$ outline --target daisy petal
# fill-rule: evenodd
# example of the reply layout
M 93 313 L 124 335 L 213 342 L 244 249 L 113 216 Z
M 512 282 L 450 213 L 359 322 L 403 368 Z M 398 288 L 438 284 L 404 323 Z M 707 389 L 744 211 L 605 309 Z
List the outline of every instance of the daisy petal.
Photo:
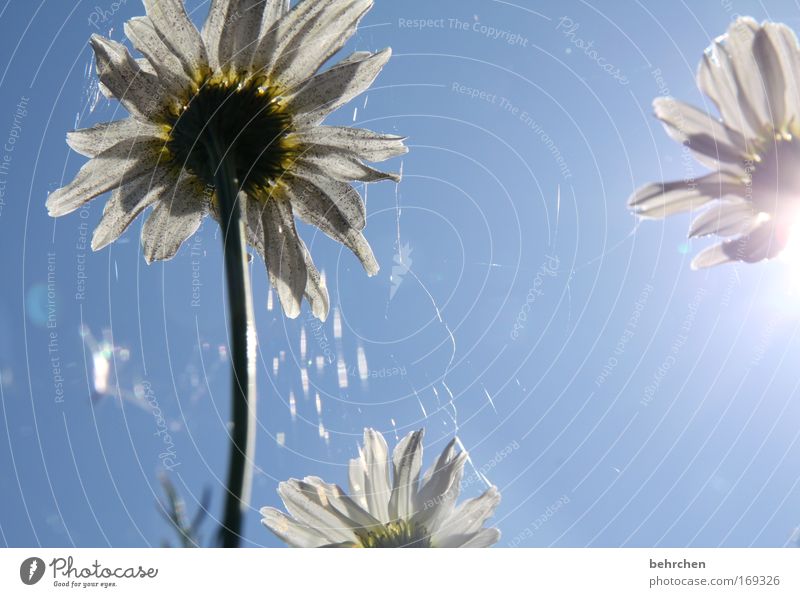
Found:
M 143 0 L 147 14 L 160 37 L 182 64 L 186 73 L 193 78 L 208 65 L 208 61 L 206 50 L 199 32 L 186 14 L 183 0 Z
M 288 201 L 274 198 L 266 201 L 262 220 L 265 238 L 265 246 L 267 266 L 272 283 L 276 289 L 285 313 L 290 318 L 295 318 L 300 315 L 301 305 L 307 281 L 307 270 L 303 253 L 295 227 L 291 206 Z
M 700 237 L 712 234 L 723 236 L 732 236 L 748 233 L 757 221 L 757 215 L 751 202 L 747 201 L 733 202 L 722 202 L 706 210 L 695 219 L 690 226 L 689 237 Z
M 786 231 L 772 222 L 768 222 L 759 226 L 746 235 L 705 249 L 694 258 L 691 265 L 693 269 L 700 269 L 714 266 L 729 262 L 741 261 L 751 263 L 773 258 L 779 254 L 785 246 L 787 238 Z
M 364 91 L 370 86 L 391 56 L 391 49 L 387 48 L 377 53 L 361 59 L 339 64 L 309 79 L 306 84 L 287 96 L 287 109 L 297 116 L 294 123 L 300 128 L 321 122 L 326 116 Z
M 46 204 L 50 216 L 60 216 L 72 212 L 95 197 L 112 189 L 125 182 L 129 182 L 152 171 L 158 163 L 163 142 L 136 138 L 119 142 L 86 163 L 79 171 L 72 182 L 49 195 Z
M 228 69 L 236 70 L 240 65 L 249 66 L 261 25 L 264 8 L 264 0 L 213 0 L 201 34 L 207 50 L 211 68 L 216 71 Z
M 317 171 L 324 176 L 343 182 L 357 181 L 370 182 L 376 182 L 384 180 L 389 180 L 399 183 L 401 179 L 400 175 L 396 173 L 388 173 L 377 170 L 365 165 L 355 155 L 336 150 L 310 150 L 303 154 L 302 158 L 298 161 L 298 165 Z
M 308 11 L 296 10 L 291 12 L 287 19 L 287 27 L 280 29 L 282 38 L 277 45 L 279 53 L 272 70 L 275 83 L 283 89 L 292 89 L 309 78 L 335 53 L 339 50 L 354 33 L 358 23 L 363 16 L 372 6 L 372 0 L 332 0 L 328 2 L 316 2 L 313 10 Z M 293 19 L 295 14 L 301 15 Z
M 395 448 L 393 456 L 394 482 L 389 507 L 389 515 L 392 520 L 399 519 L 410 519 L 414 514 L 414 498 L 417 494 L 422 458 L 422 440 L 425 432 L 421 430 L 407 434 Z
M 147 118 L 153 117 L 160 113 L 164 101 L 163 88 L 157 77 L 142 70 L 123 45 L 95 34 L 91 38 L 91 44 L 95 54 L 97 71 L 99 79 L 114 98 L 118 99 L 129 112 Z
M 408 149 L 404 144 L 405 137 L 381 134 L 364 129 L 341 127 L 320 126 L 298 131 L 293 136 L 297 141 L 312 148 L 329 148 L 353 153 L 362 160 L 378 162 L 407 153 Z
M 141 236 L 145 259 L 148 264 L 158 260 L 167 260 L 174 257 L 182 244 L 195 233 L 200 226 L 206 211 L 206 205 L 200 185 L 190 176 L 186 175 L 179 180 L 176 185 L 162 194 L 161 200 L 148 217 L 142 229 Z
M 279 538 L 291 547 L 304 548 L 315 548 L 320 547 L 328 543 L 327 539 L 319 534 L 313 529 L 305 525 L 299 523 L 276 509 L 268 507 L 265 507 L 260 510 L 262 517 L 261 523 L 265 526 Z
M 759 29 L 758 25 L 751 17 L 741 17 L 731 24 L 723 42 L 722 47 L 729 60 L 729 68 L 733 71 L 739 104 L 751 130 L 756 133 L 762 132 L 765 126 L 771 125 L 772 121 L 769 110 L 769 100 L 765 92 L 765 85 L 754 50 L 754 44 L 756 33 Z
M 651 183 L 636 190 L 628 199 L 628 205 L 638 216 L 646 218 L 664 218 L 672 214 L 693 210 L 713 200 L 727 195 L 744 196 L 746 190 L 737 177 L 723 172 L 714 172 L 698 179 L 674 181 L 665 183 Z
M 361 506 L 343 492 L 341 488 L 336 485 L 326 483 L 321 479 L 317 477 L 307 477 L 302 480 L 317 490 L 318 495 L 324 495 L 327 501 L 327 505 L 335 510 L 355 528 L 368 528 L 380 524 L 380 521 L 374 517 Z
M 414 520 L 420 523 L 433 534 L 437 532 L 441 524 L 450 517 L 460 493 L 460 488 L 463 471 L 467 456 L 466 452 L 461 452 L 432 473 L 427 483 L 422 486 L 417 496 Z
M 275 23 L 289 11 L 290 5 L 290 0 L 264 0 L 265 4 L 261 30 L 259 38 L 272 31 Z
M 500 494 L 496 487 L 491 487 L 479 497 L 470 499 L 461 504 L 453 513 L 451 517 L 443 523 L 438 532 L 441 539 L 434 537 L 437 547 L 457 547 L 460 545 L 451 545 L 447 544 L 448 537 L 464 537 L 478 532 L 487 520 L 491 518 L 500 501 Z
M 92 158 L 109 149 L 113 146 L 123 141 L 130 141 L 137 137 L 142 139 L 147 138 L 162 139 L 163 132 L 162 128 L 156 125 L 131 118 L 96 124 L 90 128 L 75 130 L 67 133 L 67 143 L 75 151 L 82 155 Z
M 459 546 L 462 548 L 487 548 L 497 543 L 501 539 L 501 534 L 499 530 L 495 528 L 486 528 L 478 532 L 472 537 L 461 545 Z
M 348 477 L 350 493 L 353 498 L 362 508 L 367 509 L 368 505 L 364 494 L 365 482 L 365 471 L 362 460 L 359 458 L 349 460 Z
M 311 307 L 313 315 L 318 319 L 323 322 L 327 319 L 330 304 L 328 292 L 326 287 L 322 280 L 320 275 L 304 242 L 300 238 L 299 241 L 304 256 L 307 273 L 307 280 L 304 293 L 306 299 Z
M 331 238 L 349 248 L 361 262 L 368 275 L 373 276 L 379 271 L 379 266 L 369 245 L 361 231 L 351 225 L 341 213 L 328 194 L 318 187 L 298 178 L 296 184 L 290 185 L 287 191 L 295 212 L 303 221 L 316 227 Z
M 660 97 L 653 101 L 653 105 L 656 117 L 664 123 L 666 132 L 675 140 L 689 147 L 700 162 L 711 168 L 717 169 L 720 161 L 741 169 L 746 142 L 743 136 L 696 108 L 678 100 Z
M 800 120 L 800 52 L 797 38 L 792 30 L 784 24 L 767 22 L 763 26 L 763 30 L 771 41 L 778 54 L 786 88 L 784 97 L 785 111 L 784 118 L 780 126 L 784 126 L 791 122 Z
M 765 89 L 768 121 L 775 130 L 780 130 L 786 122 L 786 85 L 781 58 L 771 38 L 766 29 L 760 27 L 755 36 L 753 43 L 753 51 L 762 79 L 761 83 Z
M 313 170 L 307 169 L 303 170 L 298 169 L 295 179 L 289 187 L 295 187 L 300 190 L 294 195 L 313 195 L 323 198 L 326 205 L 323 213 L 327 213 L 330 208 L 331 203 L 344 219 L 347 225 L 358 230 L 363 230 L 366 225 L 366 211 L 365 206 L 359 194 L 350 184 L 332 179 Z
M 323 491 L 295 478 L 288 481 L 280 483 L 278 492 L 288 511 L 297 521 L 313 529 L 323 537 L 327 543 L 336 543 L 356 540 L 352 529 L 351 522 L 334 510 L 327 507 L 327 500 Z
M 142 211 L 156 201 L 168 187 L 174 186 L 175 177 L 167 168 L 157 167 L 150 175 L 142 176 L 115 189 L 110 200 L 106 203 L 101 220 L 94 231 L 91 243 L 92 250 L 96 251 L 117 240 Z
M 365 483 L 364 493 L 368 506 L 367 510 L 382 522 L 386 523 L 390 521 L 388 508 L 391 492 L 389 477 L 388 448 L 385 440 L 381 434 L 373 429 L 367 428 L 364 432 L 364 446 L 360 456 L 365 469 L 364 479 Z
M 174 95 L 180 95 L 193 83 L 186 73 L 180 61 L 159 36 L 152 23 L 148 17 L 138 17 L 129 20 L 124 27 L 125 34 L 139 51 L 146 57 L 159 79 L 169 90 Z

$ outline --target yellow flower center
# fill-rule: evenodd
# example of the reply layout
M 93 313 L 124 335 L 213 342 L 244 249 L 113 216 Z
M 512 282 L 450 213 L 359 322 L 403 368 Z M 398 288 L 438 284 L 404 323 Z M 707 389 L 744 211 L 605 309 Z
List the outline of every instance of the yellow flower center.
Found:
M 355 532 L 363 548 L 428 548 L 432 547 L 429 534 L 424 525 L 398 520 L 378 527 L 374 527 L 368 530 L 359 531 Z

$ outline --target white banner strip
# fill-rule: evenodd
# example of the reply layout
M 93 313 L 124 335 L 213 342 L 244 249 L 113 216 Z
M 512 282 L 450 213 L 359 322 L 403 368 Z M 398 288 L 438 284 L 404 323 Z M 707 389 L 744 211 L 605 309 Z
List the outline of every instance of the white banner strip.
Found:
M 617 597 L 650 595 L 741 596 L 795 596 L 800 594 L 800 549 L 557 549 L 420 550 L 284 550 L 252 549 L 232 550 L 210 549 L 14 549 L 0 550 L 0 595 L 18 596 L 59 595 L 169 596 L 193 594 L 213 595 L 241 591 L 241 595 L 299 595 L 322 594 L 328 597 L 351 597 L 355 594 L 379 597 L 460 593 L 471 595 L 613 595 Z

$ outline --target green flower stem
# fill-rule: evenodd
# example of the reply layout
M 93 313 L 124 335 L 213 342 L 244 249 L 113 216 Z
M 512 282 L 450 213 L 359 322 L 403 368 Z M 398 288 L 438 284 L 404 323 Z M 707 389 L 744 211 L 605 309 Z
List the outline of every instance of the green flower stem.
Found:
M 212 165 L 216 166 L 214 179 L 222 232 L 230 318 L 230 338 L 233 375 L 232 386 L 232 409 L 231 450 L 223 522 L 218 540 L 222 547 L 240 547 L 242 521 L 248 507 L 251 487 L 255 441 L 256 403 L 256 338 L 246 245 L 245 223 L 241 216 L 241 206 L 237 199 L 239 187 L 232 158 L 221 149 L 218 143 L 214 142 L 207 149 Z

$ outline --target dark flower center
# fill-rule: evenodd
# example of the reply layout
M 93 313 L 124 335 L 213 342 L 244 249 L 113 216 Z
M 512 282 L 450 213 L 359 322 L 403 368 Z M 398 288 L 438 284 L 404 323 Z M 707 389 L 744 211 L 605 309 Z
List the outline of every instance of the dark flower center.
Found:
M 180 114 L 171 116 L 168 120 L 171 130 L 167 147 L 173 160 L 209 185 L 214 185 L 214 176 L 220 156 L 232 161 L 239 185 L 250 193 L 271 188 L 290 165 L 297 149 L 286 139 L 291 130 L 291 118 L 283 109 L 279 98 L 270 93 L 270 89 L 251 83 L 206 81 L 183 108 Z
M 424 526 L 406 521 L 399 520 L 374 528 L 356 532 L 362 547 L 367 548 L 431 548 L 430 536 Z

